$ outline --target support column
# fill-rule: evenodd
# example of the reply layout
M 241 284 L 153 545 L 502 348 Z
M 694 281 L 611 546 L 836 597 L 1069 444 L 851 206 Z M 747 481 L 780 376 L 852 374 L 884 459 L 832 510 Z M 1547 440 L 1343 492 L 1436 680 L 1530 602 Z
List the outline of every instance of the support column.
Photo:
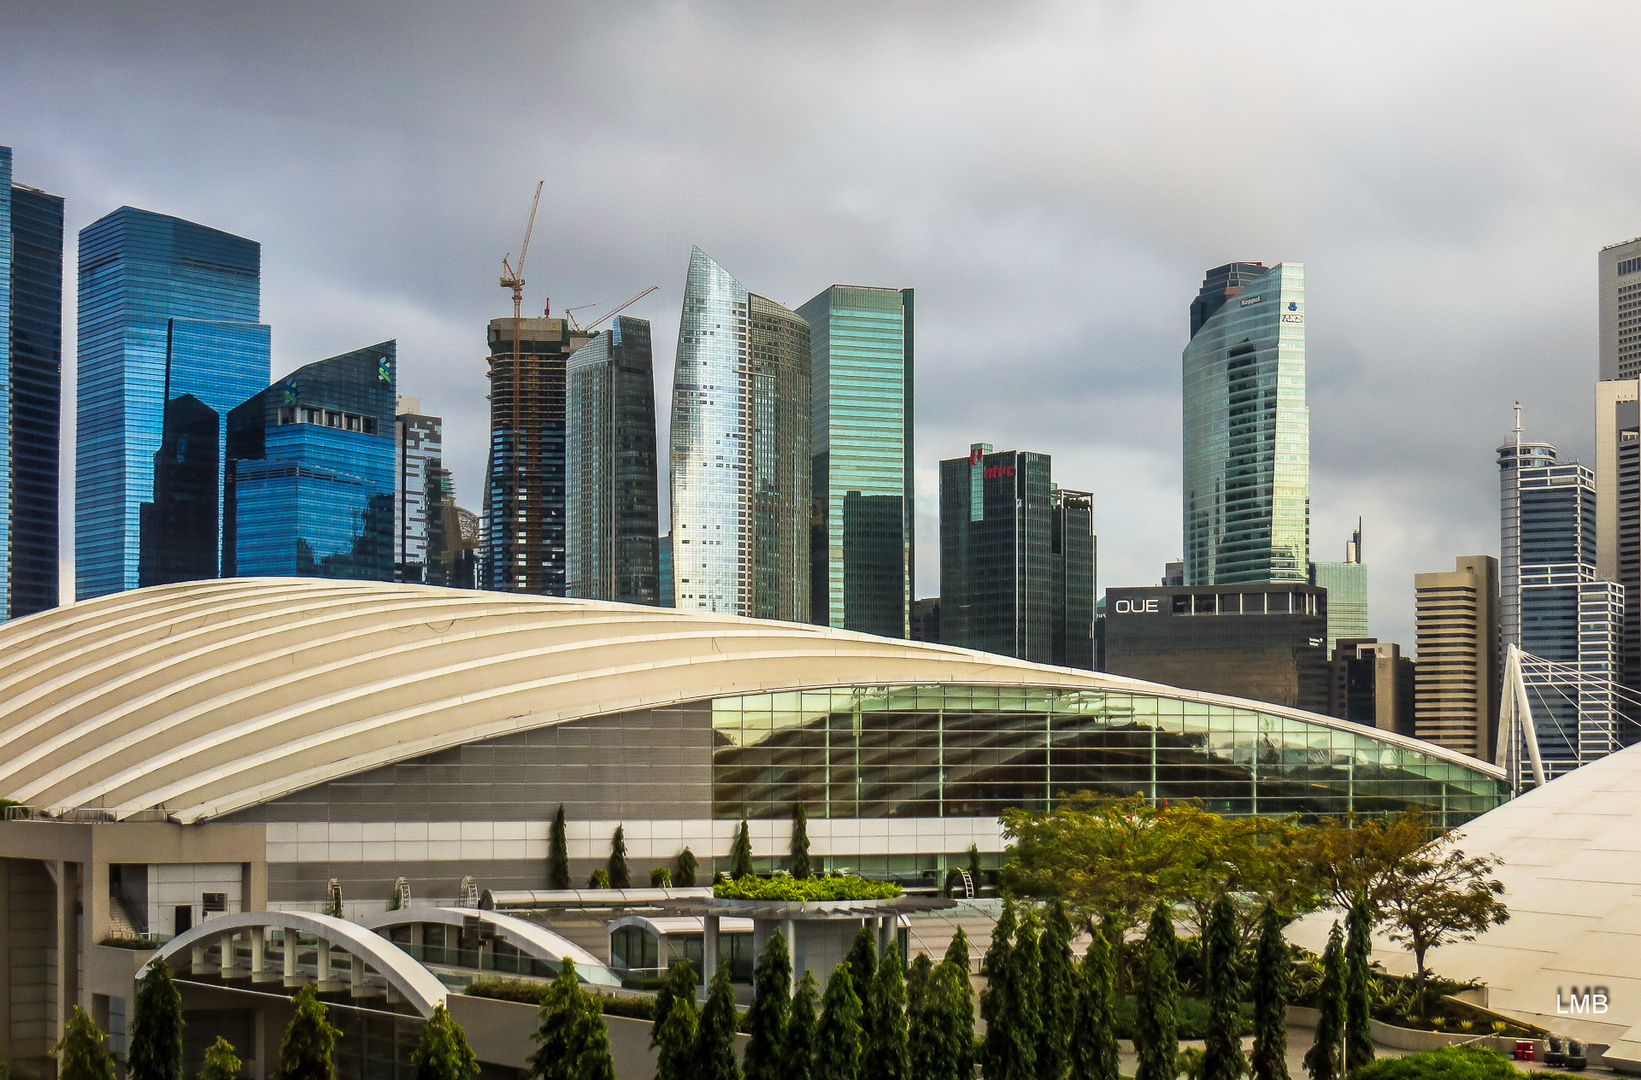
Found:
M 878 916 L 877 921 L 877 935 L 878 955 L 880 959 L 884 956 L 892 939 L 892 930 L 894 923 L 894 916 Z
M 703 973 L 702 996 L 704 997 L 717 970 L 720 916 L 708 914 L 703 918 Z
M 795 919 L 789 918 L 784 921 L 784 934 L 786 938 L 791 959 L 791 977 L 789 981 L 788 994 L 792 993 L 795 989 L 797 981 L 801 979 L 803 968 L 798 947 L 797 927 L 798 923 Z
M 287 927 L 281 930 L 283 953 L 283 974 L 286 987 L 296 986 L 297 972 L 297 936 L 291 928 Z
M 317 944 L 316 971 L 316 982 L 322 985 L 330 980 L 331 975 L 330 962 L 330 943 L 321 937 Z
M 265 981 L 266 955 L 266 929 L 259 925 L 248 929 L 248 939 L 250 947 L 249 969 L 252 984 Z

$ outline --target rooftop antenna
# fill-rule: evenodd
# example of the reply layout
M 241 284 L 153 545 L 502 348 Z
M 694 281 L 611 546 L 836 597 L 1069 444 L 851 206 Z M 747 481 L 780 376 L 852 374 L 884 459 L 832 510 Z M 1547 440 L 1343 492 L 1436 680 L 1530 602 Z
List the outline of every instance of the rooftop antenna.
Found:
M 1522 421 L 1522 407 L 1519 400 L 1514 404 L 1515 418 L 1515 425 L 1513 431 L 1513 440 L 1517 450 L 1517 456 L 1519 459 L 1519 449 L 1521 445 L 1523 432 Z

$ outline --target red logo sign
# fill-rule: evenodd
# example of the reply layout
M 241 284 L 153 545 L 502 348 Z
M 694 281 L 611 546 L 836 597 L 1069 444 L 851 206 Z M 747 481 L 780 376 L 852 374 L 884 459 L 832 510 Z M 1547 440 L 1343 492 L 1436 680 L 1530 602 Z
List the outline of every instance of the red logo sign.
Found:
M 983 451 L 977 447 L 971 449 L 971 453 L 969 462 L 972 467 L 981 464 L 983 457 Z
M 1014 476 L 1014 466 L 993 466 L 984 470 L 984 479 L 1011 478 Z

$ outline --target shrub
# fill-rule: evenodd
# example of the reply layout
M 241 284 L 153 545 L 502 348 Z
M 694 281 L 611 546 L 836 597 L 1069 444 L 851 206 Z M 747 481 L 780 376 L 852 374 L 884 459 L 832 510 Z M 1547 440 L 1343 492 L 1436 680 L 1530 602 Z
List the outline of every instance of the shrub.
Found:
M 1434 1051 L 1409 1055 L 1397 1058 L 1384 1058 L 1349 1073 L 1349 1080 L 1505 1080 L 1526 1075 L 1516 1069 L 1504 1055 L 1495 1050 L 1473 1046 L 1449 1046 Z
M 853 877 L 837 877 L 798 879 L 785 876 L 765 879 L 750 876 L 731 880 L 720 879 L 714 886 L 714 896 L 718 898 L 773 901 L 800 902 L 887 899 L 900 896 L 902 891 L 898 884 Z

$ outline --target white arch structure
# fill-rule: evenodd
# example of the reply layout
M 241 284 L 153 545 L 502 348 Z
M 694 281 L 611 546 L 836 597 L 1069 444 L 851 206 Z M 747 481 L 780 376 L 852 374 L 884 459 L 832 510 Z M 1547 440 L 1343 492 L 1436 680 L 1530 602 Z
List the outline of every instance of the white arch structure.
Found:
M 364 927 L 382 933 L 393 927 L 423 923 L 464 926 L 472 919 L 489 928 L 492 933 L 527 956 L 557 965 L 566 955 L 574 961 L 577 973 L 583 982 L 619 987 L 621 979 L 589 952 L 542 926 L 514 916 L 476 908 L 436 907 L 414 907 L 376 914 L 361 921 Z
M 1243 708 L 1361 735 L 1363 726 L 1292 709 L 929 643 L 898 640 L 816 626 L 602 602 L 361 581 L 243 578 L 189 582 L 119 593 L 0 624 L 0 794 L 56 817 L 79 811 L 117 820 L 160 814 L 185 824 L 217 818 L 335 778 L 467 743 L 586 717 L 722 697 L 833 685 L 959 684 L 1129 692 Z M 1380 742 L 1502 779 L 1503 771 L 1455 752 L 1383 731 L 1370 732 Z
M 181 968 L 180 958 L 187 957 L 187 967 L 196 974 L 249 978 L 252 983 L 278 983 L 287 988 L 309 983 L 328 990 L 346 989 L 357 999 L 377 996 L 400 997 L 425 1018 L 446 1001 L 447 989 L 424 965 L 386 938 L 357 923 L 327 915 L 300 912 L 258 911 L 213 916 L 163 945 L 138 973 L 139 981 L 157 959 Z M 279 934 L 280 967 L 271 967 L 268 945 L 271 930 Z M 300 962 L 307 949 L 304 938 L 315 939 L 312 971 Z M 217 950 L 215 964 L 210 962 L 213 949 Z

